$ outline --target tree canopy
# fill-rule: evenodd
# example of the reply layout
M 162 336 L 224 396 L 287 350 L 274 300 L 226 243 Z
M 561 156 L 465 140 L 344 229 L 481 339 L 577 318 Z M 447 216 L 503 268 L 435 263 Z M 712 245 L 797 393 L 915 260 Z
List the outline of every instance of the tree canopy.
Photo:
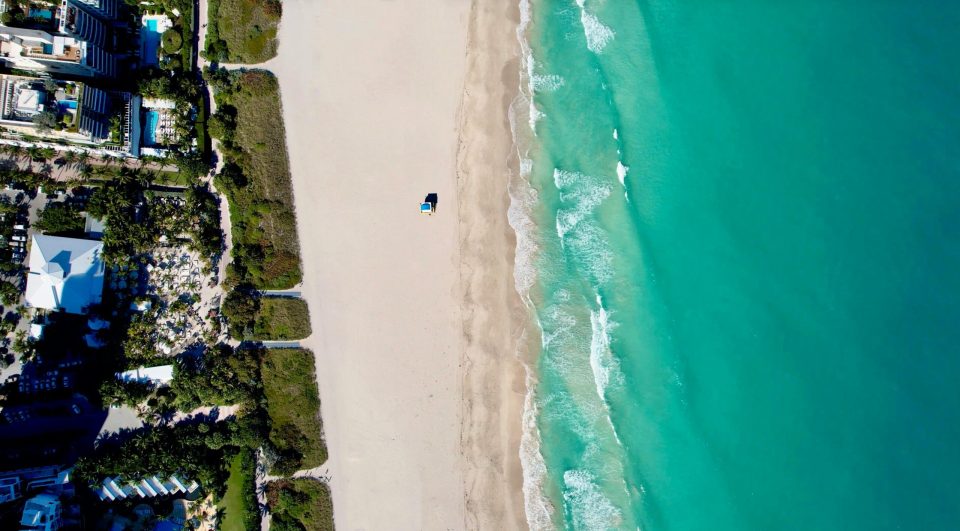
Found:
M 76 208 L 65 203 L 53 203 L 44 208 L 39 214 L 39 219 L 34 226 L 38 229 L 47 234 L 56 235 L 78 235 L 84 232 L 85 224 L 85 220 L 81 212 Z
M 171 54 L 178 52 L 181 49 L 183 42 L 179 29 L 175 28 L 170 28 L 163 33 L 161 38 L 162 48 L 166 53 Z

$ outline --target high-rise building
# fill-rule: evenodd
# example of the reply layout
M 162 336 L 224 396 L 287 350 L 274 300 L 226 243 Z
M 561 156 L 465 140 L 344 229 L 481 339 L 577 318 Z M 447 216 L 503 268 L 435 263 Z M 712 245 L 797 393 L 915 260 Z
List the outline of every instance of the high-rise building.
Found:
M 101 19 L 82 8 L 80 3 L 73 0 L 68 0 L 63 3 L 59 13 L 59 32 L 72 36 L 82 41 L 93 44 L 102 48 L 107 42 L 107 27 Z
M 117 75 L 117 61 L 115 56 L 94 43 L 79 39 L 73 36 L 55 35 L 41 30 L 18 28 L 0 25 L 0 60 L 11 68 L 65 75 L 92 77 L 98 76 L 113 77 Z

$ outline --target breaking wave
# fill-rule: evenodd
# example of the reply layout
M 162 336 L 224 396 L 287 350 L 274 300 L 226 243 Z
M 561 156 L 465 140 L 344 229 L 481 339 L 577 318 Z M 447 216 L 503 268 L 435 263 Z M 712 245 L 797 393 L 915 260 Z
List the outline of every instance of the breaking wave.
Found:
M 577 0 L 581 15 L 580 18 L 583 27 L 588 49 L 592 52 L 599 54 L 614 37 L 616 33 L 611 28 L 605 25 L 594 15 L 586 10 L 585 5 L 585 0 Z

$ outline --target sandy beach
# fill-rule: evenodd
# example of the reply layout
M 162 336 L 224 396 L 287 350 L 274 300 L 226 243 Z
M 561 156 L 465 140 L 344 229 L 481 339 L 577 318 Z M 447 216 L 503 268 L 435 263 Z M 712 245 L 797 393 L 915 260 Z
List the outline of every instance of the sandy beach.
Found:
M 310 305 L 314 335 L 303 343 L 316 353 L 323 419 L 331 458 L 325 468 L 331 479 L 338 529 L 511 529 L 525 527 L 518 453 L 524 386 L 516 351 L 524 320 L 522 307 L 513 288 L 513 234 L 506 220 L 513 145 L 506 113 L 517 84 L 516 7 L 511 0 L 414 0 L 403 2 L 372 0 L 284 1 L 279 56 L 269 64 L 280 80 L 305 273 L 302 291 Z M 430 192 L 440 195 L 436 214 L 430 217 L 418 213 L 418 202 Z

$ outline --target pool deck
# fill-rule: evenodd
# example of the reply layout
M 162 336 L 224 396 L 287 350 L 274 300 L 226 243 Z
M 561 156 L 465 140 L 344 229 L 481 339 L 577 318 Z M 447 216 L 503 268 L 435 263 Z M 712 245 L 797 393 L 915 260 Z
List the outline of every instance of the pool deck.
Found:
M 161 35 L 173 26 L 172 20 L 167 15 L 146 15 L 141 18 L 140 47 L 141 63 L 148 65 L 157 65 L 159 61 L 156 55 L 161 46 Z M 148 50 L 147 39 L 151 39 L 150 33 L 156 34 L 155 38 L 156 42 L 155 47 L 152 51 Z M 150 27 L 150 22 L 155 22 L 155 28 Z

